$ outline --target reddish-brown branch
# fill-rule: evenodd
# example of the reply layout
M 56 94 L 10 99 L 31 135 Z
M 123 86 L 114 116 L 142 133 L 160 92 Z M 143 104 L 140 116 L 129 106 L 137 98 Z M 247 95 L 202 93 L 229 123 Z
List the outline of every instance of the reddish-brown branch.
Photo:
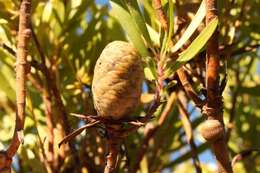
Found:
M 209 41 L 208 41 L 206 53 L 207 54 L 206 75 L 207 97 L 207 103 L 204 110 L 205 115 L 210 119 L 216 119 L 220 121 L 224 126 L 223 119 L 223 107 L 222 98 L 219 92 L 219 72 L 220 60 L 218 46 L 218 31 L 216 30 Z M 225 136 L 217 140 L 212 142 L 212 147 L 216 157 L 218 168 L 218 173 L 232 173 L 231 164 L 229 160 L 228 150 L 226 145 Z M 217 0 L 207 0 L 206 5 L 206 25 L 208 25 L 213 18 L 217 17 Z
M 31 5 L 31 0 L 23 0 L 21 3 L 20 10 L 19 25 L 17 49 L 16 68 L 16 115 L 15 128 L 12 140 L 9 147 L 8 147 L 7 151 L 0 151 L 0 172 L 11 172 L 11 168 L 12 158 L 16 153 L 19 147 L 23 140 L 23 131 L 25 116 L 25 110 L 26 88 L 26 75 L 28 71 L 27 68 L 28 42 L 29 43 L 31 32 L 29 26 L 30 21 Z M 6 47 L 5 48 L 10 53 L 14 55 L 15 53 Z
M 207 96 L 208 106 L 212 107 L 216 106 L 215 101 L 215 99 L 219 92 L 219 76 L 220 60 L 218 46 L 218 31 L 216 30 L 213 34 L 209 40 L 207 45 L 206 56 L 207 60 L 206 61 L 206 78 Z M 206 17 L 206 25 L 208 25 L 213 18 L 217 17 L 217 9 L 216 5 L 217 1 L 215 0 L 207 0 L 206 6 L 207 10 Z
M 108 153 L 106 157 L 106 165 L 104 171 L 104 173 L 115 173 L 115 169 L 116 171 L 119 155 L 120 147 L 121 143 L 121 139 L 116 135 L 113 134 L 113 131 L 108 131 L 107 145 Z
M 48 160 L 52 168 L 53 171 L 54 167 L 54 131 L 53 118 L 53 114 L 51 102 L 51 98 L 47 90 L 44 90 L 43 93 L 43 100 L 45 107 L 46 122 L 48 129 L 48 155 L 47 153 Z
M 188 78 L 183 68 L 181 68 L 177 70 L 177 73 L 181 83 L 183 87 L 185 92 L 189 97 L 189 98 L 193 100 L 193 101 L 197 107 L 201 107 L 203 104 L 203 100 L 201 100 L 194 90 L 188 79 Z
M 26 71 L 27 63 L 28 45 L 31 33 L 31 31 L 29 25 L 30 21 L 31 5 L 31 1 L 29 0 L 23 0 L 20 7 L 19 29 L 18 36 L 17 56 L 16 63 L 16 81 L 17 85 L 16 92 L 16 99 L 17 105 L 16 116 L 15 129 L 13 138 L 9 147 L 7 151 L 7 155 L 10 159 L 14 156 L 18 149 L 23 139 L 22 140 L 24 122 L 25 118 L 25 108 L 26 86 L 26 75 L 27 69 Z
M 168 23 L 166 15 L 164 14 L 161 2 L 161 0 L 153 0 L 153 5 L 155 10 L 156 10 L 158 18 L 160 22 L 162 27 L 165 31 L 166 32 L 168 32 Z
M 29 110 L 31 114 L 35 124 L 37 134 L 39 141 L 39 145 L 41 150 L 42 156 L 43 157 L 42 161 L 45 167 L 45 171 L 48 173 L 51 173 L 52 171 L 51 165 L 49 164 L 48 160 L 44 147 L 44 143 L 41 138 L 38 130 L 38 124 L 34 111 L 32 106 L 29 106 Z

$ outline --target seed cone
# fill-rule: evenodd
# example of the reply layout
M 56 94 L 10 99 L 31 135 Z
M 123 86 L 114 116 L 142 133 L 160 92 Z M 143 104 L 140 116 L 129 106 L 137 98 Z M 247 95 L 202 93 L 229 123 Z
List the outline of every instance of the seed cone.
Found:
M 115 41 L 110 43 L 105 47 L 96 63 L 94 71 L 94 75 L 92 85 L 92 89 L 93 95 L 94 105 L 97 111 L 100 116 L 110 117 L 116 120 L 123 118 L 127 116 L 135 109 L 139 102 L 141 93 L 141 89 L 143 77 L 143 70 L 141 64 L 141 58 L 136 49 L 130 44 L 126 42 L 120 41 Z
M 206 120 L 206 121 L 202 123 L 201 127 L 200 132 L 204 139 L 210 142 L 213 142 L 224 136 L 224 128 L 222 124 L 217 120 Z

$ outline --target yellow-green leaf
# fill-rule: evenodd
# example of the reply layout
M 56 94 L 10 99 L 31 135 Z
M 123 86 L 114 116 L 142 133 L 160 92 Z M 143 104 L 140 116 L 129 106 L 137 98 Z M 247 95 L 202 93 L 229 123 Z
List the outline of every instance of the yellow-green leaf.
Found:
M 189 25 L 181 37 L 175 45 L 171 48 L 171 52 L 175 52 L 180 49 L 187 40 L 188 40 L 198 27 L 204 18 L 206 14 L 206 11 L 205 0 L 203 0 L 197 12 Z
M 127 33 L 130 39 L 138 50 L 140 54 L 144 57 L 148 56 L 149 54 L 143 40 L 142 40 L 140 31 L 139 31 L 135 22 L 131 16 L 126 9 L 123 8 L 119 3 L 112 1 L 111 2 L 112 9 L 111 11 L 111 15 L 117 19 L 123 28 Z
M 217 27 L 218 23 L 218 18 L 215 18 L 209 23 L 197 37 L 190 45 L 187 49 L 180 54 L 178 58 L 174 64 L 168 64 L 169 68 L 167 68 L 166 76 L 174 72 L 183 65 L 190 60 L 195 57 L 196 54 L 202 49 L 214 32 Z

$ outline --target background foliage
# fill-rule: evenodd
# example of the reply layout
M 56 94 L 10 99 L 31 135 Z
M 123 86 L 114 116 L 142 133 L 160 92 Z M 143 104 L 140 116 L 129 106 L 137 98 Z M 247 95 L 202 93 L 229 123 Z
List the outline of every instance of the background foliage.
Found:
M 163 1 L 163 8 L 168 16 L 169 26 L 169 32 L 165 32 L 161 27 L 154 9 L 150 0 L 138 0 L 139 6 L 135 1 L 113 0 L 110 4 L 98 2 L 93 0 L 75 0 L 71 1 L 51 0 L 33 0 L 32 25 L 35 36 L 31 39 L 29 57 L 32 72 L 28 75 L 27 90 L 27 100 L 24 144 L 20 148 L 13 165 L 14 172 L 26 172 L 41 173 L 49 171 L 46 165 L 50 166 L 52 171 L 67 172 L 78 167 L 84 172 L 101 172 L 104 166 L 105 150 L 105 139 L 101 133 L 91 128 L 73 140 L 81 163 L 74 163 L 68 145 L 58 148 L 58 143 L 64 136 L 64 131 L 61 108 L 64 107 L 70 126 L 74 129 L 81 126 L 85 123 L 70 115 L 70 113 L 96 114 L 92 102 L 91 89 L 91 84 L 95 62 L 106 44 L 114 40 L 128 40 L 135 45 L 144 58 L 144 63 L 146 79 L 143 86 L 142 104 L 134 114 L 143 115 L 146 107 L 151 101 L 155 86 L 153 80 L 158 78 L 151 52 L 157 52 L 167 57 L 166 88 L 162 94 L 164 101 L 155 114 L 155 118 L 143 128 L 130 135 L 123 144 L 119 172 L 124 172 L 125 167 L 133 166 L 148 129 L 157 125 L 160 117 L 167 108 L 167 104 L 174 93 L 181 93 L 183 89 L 175 73 L 180 66 L 186 63 L 185 68 L 189 76 L 189 80 L 195 89 L 202 96 L 204 85 L 205 51 L 203 47 L 214 28 L 210 27 L 203 31 L 203 10 L 195 14 L 201 3 L 200 1 Z M 249 1 L 245 0 L 219 0 L 219 10 L 220 52 L 222 60 L 222 74 L 228 73 L 228 80 L 224 95 L 224 119 L 230 133 L 230 139 L 228 143 L 229 150 L 232 156 L 246 149 L 259 148 L 260 144 L 260 74 L 259 62 L 260 26 L 259 14 L 260 0 Z M 11 139 L 14 126 L 15 108 L 15 53 L 20 1 L 0 0 L 0 121 L 0 147 L 3 149 L 7 147 Z M 149 142 L 148 148 L 140 164 L 140 172 L 194 172 L 194 167 L 191 160 L 191 148 L 187 141 L 182 122 L 179 115 L 178 103 L 175 99 L 168 109 L 168 116 Z M 194 139 L 204 172 L 214 172 L 214 162 L 210 153 L 209 146 L 197 132 L 199 125 L 203 118 L 188 97 L 184 96 L 185 106 L 192 124 Z M 235 172 L 260 172 L 260 157 L 257 153 L 234 165 Z M 171 45 L 176 45 L 180 39 L 188 40 L 175 54 Z M 186 29 L 192 20 L 194 24 L 192 28 Z M 55 93 L 59 95 L 62 103 L 58 101 Z

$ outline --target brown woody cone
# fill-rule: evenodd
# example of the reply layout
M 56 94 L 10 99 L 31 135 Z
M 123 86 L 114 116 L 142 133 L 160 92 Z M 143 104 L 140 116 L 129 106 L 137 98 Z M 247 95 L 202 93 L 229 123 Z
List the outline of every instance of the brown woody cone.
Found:
M 100 116 L 110 117 L 116 120 L 123 118 L 129 115 L 129 113 L 135 109 L 139 102 L 141 93 L 141 89 L 143 77 L 143 70 L 141 64 L 141 58 L 136 49 L 130 44 L 126 42 L 120 41 L 115 41 L 110 43 L 105 47 L 96 63 L 93 80 L 92 87 L 93 96 L 95 108 Z

